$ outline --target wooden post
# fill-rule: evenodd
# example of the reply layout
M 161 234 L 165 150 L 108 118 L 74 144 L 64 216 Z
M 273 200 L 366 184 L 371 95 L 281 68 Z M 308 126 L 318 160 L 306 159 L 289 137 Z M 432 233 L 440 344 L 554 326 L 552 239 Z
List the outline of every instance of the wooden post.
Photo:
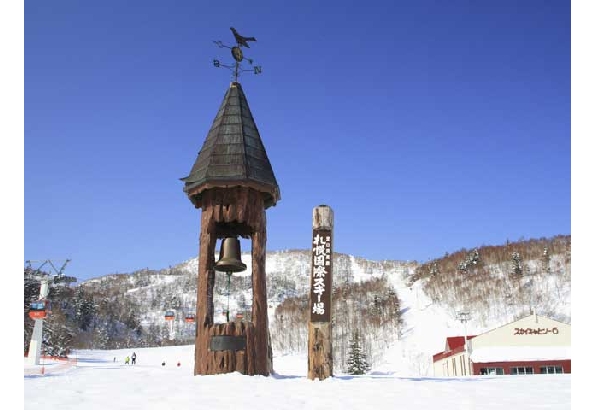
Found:
M 328 205 L 321 205 L 313 209 L 312 268 L 311 273 L 309 307 L 310 312 L 308 328 L 308 378 L 322 380 L 333 375 L 332 328 L 331 314 L 332 302 L 331 297 L 332 293 L 333 227 L 333 211 Z
M 214 230 L 213 213 L 213 208 L 207 207 L 202 211 L 201 220 L 201 227 L 199 257 L 199 268 L 197 282 L 197 301 L 201 301 L 201 303 L 197 303 L 195 321 L 196 321 L 195 340 L 195 363 L 194 374 L 212 374 L 208 372 L 208 331 L 214 322 L 213 292 L 215 279 L 215 273 L 212 269 L 216 259 L 214 255 L 216 243 L 216 238 Z
M 256 374 L 268 376 L 272 369 L 271 345 L 269 336 L 268 321 L 266 283 L 266 221 L 265 211 L 263 210 L 258 224 L 252 237 L 252 280 L 253 292 L 252 323 L 254 323 L 254 340 L 255 366 L 254 373 Z

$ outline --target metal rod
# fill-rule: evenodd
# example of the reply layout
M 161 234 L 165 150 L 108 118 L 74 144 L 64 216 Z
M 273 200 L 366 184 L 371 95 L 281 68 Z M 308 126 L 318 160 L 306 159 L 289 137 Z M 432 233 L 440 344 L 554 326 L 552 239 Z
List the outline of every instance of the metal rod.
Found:
M 232 272 L 226 272 L 228 278 L 228 282 L 227 297 L 228 295 L 227 308 L 226 314 L 227 322 L 231 321 L 230 320 L 229 316 L 230 314 L 230 284 L 231 276 Z

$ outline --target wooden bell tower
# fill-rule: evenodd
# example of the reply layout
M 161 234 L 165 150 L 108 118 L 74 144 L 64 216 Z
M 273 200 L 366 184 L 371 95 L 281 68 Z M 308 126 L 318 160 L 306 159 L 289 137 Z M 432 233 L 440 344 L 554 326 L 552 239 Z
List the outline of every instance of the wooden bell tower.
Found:
M 226 94 L 195 162 L 188 176 L 181 179 L 185 184 L 184 191 L 195 207 L 201 209 L 201 220 L 196 319 L 195 362 L 194 375 L 210 375 L 237 371 L 246 375 L 270 375 L 272 368 L 272 352 L 268 324 L 266 290 L 266 209 L 275 205 L 281 199 L 278 185 L 242 88 L 239 82 L 232 82 Z M 226 276 L 214 269 L 217 239 L 240 237 L 251 240 L 253 301 L 251 321 L 241 322 L 214 323 L 213 291 L 215 280 L 224 280 Z

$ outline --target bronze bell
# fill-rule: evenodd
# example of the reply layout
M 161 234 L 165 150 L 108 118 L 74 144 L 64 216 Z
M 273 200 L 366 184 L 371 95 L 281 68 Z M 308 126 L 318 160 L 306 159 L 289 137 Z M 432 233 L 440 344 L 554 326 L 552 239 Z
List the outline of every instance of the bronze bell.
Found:
M 222 242 L 220 252 L 219 261 L 215 262 L 214 268 L 215 270 L 228 273 L 245 271 L 247 267 L 241 260 L 240 240 L 236 237 L 226 237 Z

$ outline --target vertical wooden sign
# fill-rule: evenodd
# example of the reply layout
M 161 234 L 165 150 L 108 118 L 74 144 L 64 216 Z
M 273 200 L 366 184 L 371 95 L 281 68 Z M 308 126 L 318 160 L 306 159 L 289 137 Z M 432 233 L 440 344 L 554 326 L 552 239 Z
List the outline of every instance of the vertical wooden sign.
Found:
M 330 322 L 331 318 L 331 285 L 332 263 L 332 235 L 330 229 L 319 229 L 313 228 L 312 253 L 312 269 L 310 293 L 310 322 Z
M 313 209 L 312 264 L 310 283 L 310 295 L 309 300 L 310 318 L 308 326 L 308 378 L 322 380 L 333 375 L 332 332 L 331 314 L 332 304 L 331 297 L 332 293 L 333 241 L 333 211 L 328 205 L 321 205 Z

